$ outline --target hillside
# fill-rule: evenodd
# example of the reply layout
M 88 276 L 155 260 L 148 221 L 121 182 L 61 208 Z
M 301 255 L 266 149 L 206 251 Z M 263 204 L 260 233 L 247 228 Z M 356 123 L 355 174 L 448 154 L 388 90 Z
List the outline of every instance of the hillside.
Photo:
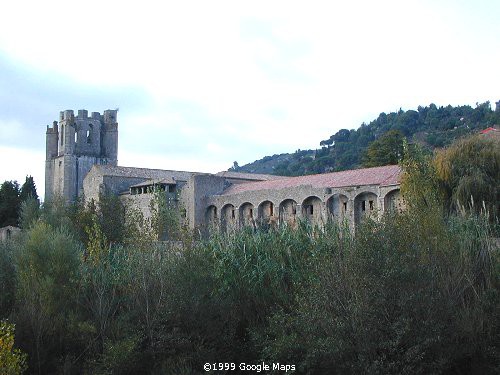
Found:
M 500 105 L 493 111 L 488 101 L 475 106 L 438 107 L 434 104 L 425 107 L 419 106 L 417 110 L 413 110 L 393 112 L 388 114 L 382 113 L 374 120 L 367 124 L 363 123 L 357 130 L 342 129 L 319 143 L 320 148 L 313 150 L 298 150 L 293 153 L 268 156 L 254 162 L 241 166 L 236 165 L 229 170 L 251 173 L 262 173 L 291 176 L 346 170 L 366 166 L 383 165 L 385 161 L 376 159 L 377 149 L 384 147 L 397 147 L 403 137 L 407 138 L 409 142 L 418 143 L 431 150 L 449 145 L 456 139 L 468 134 L 475 133 L 490 126 L 500 123 Z M 397 155 L 396 150 L 387 150 L 388 152 Z M 390 159 L 386 159 L 385 164 L 390 163 Z M 372 145 L 371 152 L 367 152 Z

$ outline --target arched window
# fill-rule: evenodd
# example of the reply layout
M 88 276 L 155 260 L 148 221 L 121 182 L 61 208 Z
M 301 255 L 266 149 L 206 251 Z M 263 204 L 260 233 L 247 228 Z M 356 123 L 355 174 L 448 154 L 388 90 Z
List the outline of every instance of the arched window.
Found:
M 282 201 L 279 206 L 279 220 L 281 224 L 292 225 L 290 226 L 295 226 L 296 222 L 297 206 L 297 202 L 292 199 L 287 199 L 283 201 Z
M 86 136 L 87 142 L 88 144 L 92 143 L 92 137 L 93 125 L 91 124 L 89 124 L 89 128 L 86 132 Z
M 227 204 L 222 208 L 221 213 L 221 222 L 223 231 L 227 231 L 235 229 L 236 220 L 235 209 L 234 205 L 230 204 Z
M 258 207 L 258 220 L 260 225 L 268 225 L 273 223 L 275 218 L 274 217 L 274 204 L 270 201 L 265 200 L 267 201 L 262 202 Z
M 363 218 L 368 217 L 376 218 L 378 213 L 377 214 L 378 206 L 378 196 L 371 192 L 364 192 L 359 194 L 355 197 L 354 204 L 354 219 L 356 224 L 359 224 Z
M 302 217 L 308 221 L 314 226 L 318 225 L 322 225 L 323 221 L 322 220 L 322 215 L 321 211 L 322 207 L 322 202 L 320 198 L 315 196 L 311 196 L 304 200 L 302 204 Z
M 253 214 L 254 208 L 252 204 L 247 202 L 239 206 L 239 222 L 241 227 L 250 226 L 255 226 L 255 224 Z

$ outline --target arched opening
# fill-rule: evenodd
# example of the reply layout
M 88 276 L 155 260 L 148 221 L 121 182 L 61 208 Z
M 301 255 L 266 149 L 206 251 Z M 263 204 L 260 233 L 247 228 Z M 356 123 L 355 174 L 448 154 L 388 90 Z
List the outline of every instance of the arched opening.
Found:
M 213 205 L 212 205 L 207 208 L 205 215 L 206 222 L 209 228 L 210 227 L 211 228 L 218 225 L 217 207 Z
M 274 215 L 275 215 L 274 208 L 274 204 L 270 201 L 264 201 L 259 205 L 258 210 L 258 217 L 260 225 L 270 225 L 275 223 L 276 219 Z
M 296 225 L 297 203 L 292 199 L 287 199 L 280 203 L 279 210 L 279 220 L 281 224 L 289 225 L 293 227 Z
M 92 143 L 92 137 L 93 129 L 93 125 L 91 124 L 89 124 L 89 128 L 86 132 L 86 141 L 88 144 Z
M 340 194 L 335 194 L 328 199 L 326 205 L 327 203 L 327 210 L 328 216 L 330 220 L 343 221 L 346 216 L 348 209 L 348 199 L 346 195 Z
M 305 199 L 302 204 L 302 217 L 306 220 L 310 222 L 314 226 L 323 224 L 321 211 L 322 203 L 321 199 L 315 196 L 312 196 Z
M 373 218 L 377 218 L 378 208 L 378 201 L 377 197 L 374 193 L 368 192 L 364 192 L 357 195 L 354 201 L 354 214 L 355 224 L 359 224 L 363 218 L 369 217 Z
M 395 212 L 400 213 L 404 210 L 405 206 L 400 191 L 400 189 L 395 189 L 386 194 L 384 198 L 384 206 L 385 212 Z
M 228 231 L 235 229 L 236 219 L 235 207 L 231 204 L 227 204 L 222 208 L 221 213 L 221 221 L 222 229 L 227 232 Z
M 250 203 L 247 202 L 239 206 L 239 217 L 240 227 L 244 227 L 248 226 L 255 227 L 254 212 L 254 206 Z

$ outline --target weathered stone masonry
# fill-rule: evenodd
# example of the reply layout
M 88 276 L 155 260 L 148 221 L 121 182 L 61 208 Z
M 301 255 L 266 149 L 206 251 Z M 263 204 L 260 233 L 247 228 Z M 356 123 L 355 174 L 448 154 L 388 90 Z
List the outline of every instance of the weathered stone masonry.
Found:
M 313 225 L 323 225 L 330 219 L 339 221 L 346 220 L 353 226 L 358 223 L 366 216 L 377 217 L 386 210 L 402 209 L 402 203 L 399 190 L 399 177 L 400 171 L 398 166 L 387 166 L 311 176 L 292 177 L 270 181 L 249 183 L 243 186 L 229 187 L 220 194 L 211 196 L 208 201 L 205 221 L 207 225 L 219 226 L 224 230 L 239 228 L 243 226 L 277 225 L 283 222 L 294 226 L 299 219 L 310 221 Z
M 79 110 L 77 117 L 70 110 L 61 112 L 59 123 L 54 122 L 52 127 L 47 126 L 46 185 L 45 201 L 49 201 L 58 195 L 70 202 L 83 195 L 86 200 L 98 200 L 101 193 L 116 194 L 143 212 L 146 217 L 150 216 L 150 205 L 153 190 L 159 188 L 170 200 L 174 200 L 186 224 L 192 229 L 206 234 L 211 226 L 227 231 L 249 226 L 278 225 L 284 223 L 294 226 L 298 220 L 304 219 L 321 226 L 329 220 L 346 220 L 353 228 L 366 216 L 377 217 L 386 210 L 402 210 L 402 202 L 399 190 L 400 167 L 396 166 L 387 166 L 307 176 L 291 177 L 225 172 L 215 174 L 181 171 L 123 167 L 117 166 L 118 134 L 117 111 L 108 110 L 102 115 L 94 111 L 89 118 L 86 110 Z
M 89 118 L 87 110 L 79 110 L 76 118 L 72 110 L 60 111 L 59 122 L 54 121 L 52 127 L 47 126 L 46 139 L 45 186 L 45 201 L 50 201 L 56 194 L 68 201 L 73 201 L 83 193 L 83 180 L 93 165 L 117 165 L 118 135 L 117 110 L 105 110 L 103 115 L 94 111 Z

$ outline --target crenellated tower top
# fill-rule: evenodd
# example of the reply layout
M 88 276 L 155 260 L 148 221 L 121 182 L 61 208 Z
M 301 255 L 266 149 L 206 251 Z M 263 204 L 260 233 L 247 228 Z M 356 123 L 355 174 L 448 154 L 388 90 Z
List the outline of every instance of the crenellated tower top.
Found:
M 117 165 L 118 135 L 117 110 L 105 110 L 102 115 L 98 112 L 92 112 L 90 116 L 87 110 L 82 109 L 77 111 L 76 117 L 73 110 L 67 110 L 59 112 L 59 122 L 54 121 L 52 126 L 47 126 L 46 137 L 46 200 L 51 199 L 54 194 L 60 194 L 68 200 L 75 200 L 80 191 L 83 179 L 93 164 L 102 164 Z

